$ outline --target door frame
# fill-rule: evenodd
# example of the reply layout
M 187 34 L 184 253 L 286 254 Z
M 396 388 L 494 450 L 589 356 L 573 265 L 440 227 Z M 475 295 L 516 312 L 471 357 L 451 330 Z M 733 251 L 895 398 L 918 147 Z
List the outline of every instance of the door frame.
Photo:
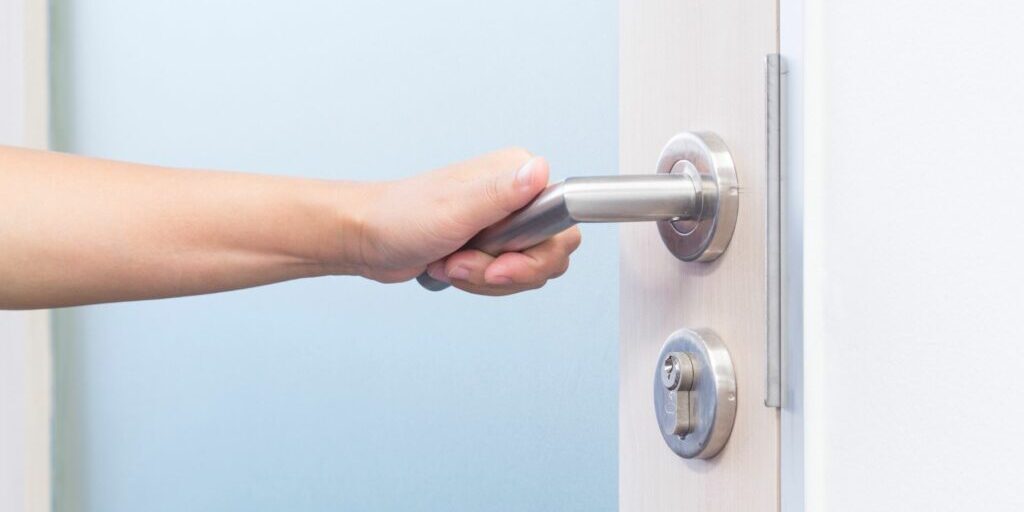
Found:
M 780 511 L 785 512 L 801 512 L 808 508 L 807 489 L 805 477 L 806 457 L 804 429 L 804 364 L 805 358 L 803 282 L 805 277 L 804 258 L 804 152 L 805 26 L 805 2 L 801 0 L 779 0 L 779 50 L 782 66 L 781 93 L 782 221 L 781 251 L 782 271 L 782 377 L 783 401 L 780 413 Z
M 0 510 L 15 512 L 51 510 L 52 404 L 52 361 L 50 315 L 46 310 L 31 311 L 0 311 L 0 448 Z M 48 2 L 44 0 L 0 0 L 0 76 L 5 77 L 0 82 L 0 144 L 44 149 L 48 147 L 49 131 L 49 39 Z

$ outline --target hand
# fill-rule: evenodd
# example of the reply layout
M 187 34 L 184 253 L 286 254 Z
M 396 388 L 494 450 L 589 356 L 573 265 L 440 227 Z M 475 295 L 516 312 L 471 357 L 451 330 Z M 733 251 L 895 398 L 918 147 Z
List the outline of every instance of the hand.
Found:
M 507 149 L 397 182 L 369 185 L 368 202 L 361 224 L 359 243 L 359 274 L 383 282 L 397 282 L 412 279 L 426 269 L 432 277 L 469 292 L 487 295 L 503 295 L 541 287 L 550 279 L 562 275 L 568 268 L 569 256 L 580 244 L 580 234 L 575 226 L 539 245 L 521 252 L 510 252 L 494 257 L 480 251 L 459 249 L 478 232 L 526 205 L 547 186 L 548 166 L 546 160 L 519 149 Z
M 474 293 L 500 295 L 538 287 L 566 270 L 569 255 L 579 244 L 579 233 L 574 228 L 526 251 L 502 254 L 495 258 L 474 250 L 458 251 L 476 233 L 529 203 L 547 185 L 547 163 L 521 150 L 507 150 L 397 182 L 365 184 L 229 172 L 183 170 L 0 146 L 0 299 L 0 308 L 45 308 L 190 295 L 223 291 L 328 274 L 356 274 L 387 282 L 412 279 L 429 266 L 432 276 Z

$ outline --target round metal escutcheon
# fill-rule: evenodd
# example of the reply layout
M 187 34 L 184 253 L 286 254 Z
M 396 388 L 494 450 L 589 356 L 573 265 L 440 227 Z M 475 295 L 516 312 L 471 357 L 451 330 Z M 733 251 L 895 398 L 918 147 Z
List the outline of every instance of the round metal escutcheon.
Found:
M 738 211 L 739 194 L 737 176 L 731 155 L 725 144 L 717 135 L 707 132 L 684 132 L 673 137 L 664 148 L 658 161 L 657 172 L 690 176 L 694 184 L 699 184 L 697 192 L 700 209 L 699 215 L 693 220 L 658 221 L 658 228 L 665 245 L 674 256 L 683 261 L 712 261 L 722 254 L 728 245 L 735 227 Z
M 737 405 L 737 390 L 734 368 L 727 348 L 715 334 L 707 330 L 680 329 L 669 336 L 661 350 L 655 369 L 653 383 L 655 410 L 661 435 L 670 448 L 681 457 L 706 459 L 716 456 L 725 445 L 732 431 Z M 665 358 L 674 353 L 682 353 L 689 357 L 693 367 L 693 379 L 688 392 L 689 420 L 688 432 L 681 435 L 673 434 L 677 426 L 677 397 L 686 391 L 677 391 L 668 389 L 663 379 Z

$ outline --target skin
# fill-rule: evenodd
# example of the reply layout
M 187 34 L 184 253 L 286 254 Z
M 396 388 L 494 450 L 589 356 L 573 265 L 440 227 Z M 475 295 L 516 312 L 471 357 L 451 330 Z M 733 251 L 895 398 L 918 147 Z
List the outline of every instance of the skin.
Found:
M 506 149 L 406 179 L 372 183 L 318 180 L 229 172 L 176 169 L 0 146 L 0 309 L 29 309 L 182 296 L 238 289 L 293 279 L 331 275 L 356 275 L 386 283 L 406 281 L 425 271 L 461 290 L 484 295 L 504 295 L 537 288 L 566 271 L 570 255 L 581 242 L 577 228 L 570 229 L 531 249 L 491 256 L 478 251 L 459 249 L 477 232 L 529 203 L 548 183 L 547 161 L 520 149 Z

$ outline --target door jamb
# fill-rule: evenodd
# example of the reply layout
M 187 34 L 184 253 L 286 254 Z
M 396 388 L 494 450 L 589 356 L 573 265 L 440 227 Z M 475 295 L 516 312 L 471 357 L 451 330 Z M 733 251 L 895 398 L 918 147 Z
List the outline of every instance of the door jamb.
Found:
M 44 512 L 52 509 L 51 489 L 52 415 L 53 408 L 52 361 L 50 315 L 46 310 L 32 311 L 0 311 L 0 510 L 15 512 Z M 0 144 L 44 149 L 48 147 L 49 132 L 48 5 L 47 0 L 0 0 L 0 91 Z
M 804 321 L 804 174 L 805 146 L 804 138 L 805 116 L 805 38 L 814 36 L 805 30 L 805 2 L 801 0 L 779 0 L 779 50 L 782 68 L 781 81 L 781 148 L 782 170 L 781 188 L 782 332 L 782 405 L 780 419 L 780 511 L 785 512 L 801 512 L 815 509 L 806 479 L 805 404 L 804 379 L 805 356 Z

